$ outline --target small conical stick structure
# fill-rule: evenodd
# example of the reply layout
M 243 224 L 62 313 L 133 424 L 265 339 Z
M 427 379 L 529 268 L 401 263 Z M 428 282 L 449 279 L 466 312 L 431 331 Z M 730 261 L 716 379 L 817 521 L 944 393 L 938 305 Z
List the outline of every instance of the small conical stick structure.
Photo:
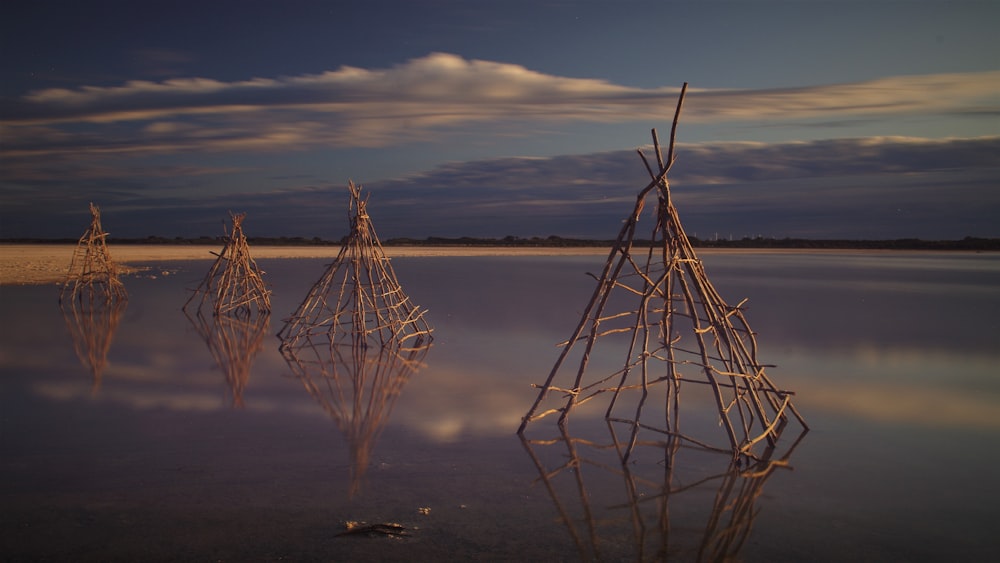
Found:
M 636 442 L 641 427 L 702 446 L 731 451 L 735 457 L 755 457 L 754 446 L 763 441 L 772 447 L 791 414 L 805 427 L 805 422 L 791 403 L 792 392 L 776 387 L 757 358 L 757 342 L 743 314 L 742 303 L 730 307 L 714 288 L 683 229 L 670 195 L 667 173 L 673 162 L 676 128 L 686 87 L 685 83 L 675 113 L 667 158 L 663 158 L 655 130 L 651 131 L 659 170 L 655 171 L 640 150 L 640 154 L 652 180 L 638 195 L 634 210 L 626 220 L 598 280 L 598 285 L 573 335 L 568 341 L 517 432 L 522 435 L 528 423 L 558 413 L 560 426 L 566 425 L 570 412 L 600 396 L 609 398 L 605 419 L 630 425 L 632 430 L 626 458 Z M 693 407 L 688 413 L 703 414 L 714 406 L 725 441 L 715 441 L 715 429 L 704 435 L 681 431 L 680 393 L 682 386 Z M 634 248 L 637 225 L 649 194 L 656 195 L 655 223 L 648 248 Z M 624 365 L 609 372 L 594 364 L 604 351 L 616 344 L 625 356 Z M 692 430 L 715 426 L 709 417 L 685 416 L 694 420 Z M 575 347 L 577 368 L 563 375 Z M 647 401 L 654 389 L 664 392 L 653 401 Z
M 101 226 L 100 209 L 90 202 L 91 225 L 80 238 L 72 256 L 68 272 L 60 293 L 59 302 L 85 306 L 103 305 L 127 300 L 127 293 L 120 279 L 117 266 L 111 257 L 106 241 L 108 235 Z
M 211 303 L 213 316 L 228 315 L 244 318 L 270 312 L 270 293 L 263 280 L 263 272 L 257 265 L 251 255 L 249 245 L 242 229 L 242 223 L 246 215 L 230 213 L 232 222 L 232 231 L 225 233 L 225 243 L 217 258 L 201 283 L 194 291 L 182 309 L 186 311 L 189 306 L 196 303 L 196 309 L 200 310 L 207 303 Z
M 295 346 L 299 339 L 325 334 L 331 340 L 341 340 L 343 334 L 351 335 L 357 345 L 384 346 L 395 341 L 404 343 L 413 339 L 429 342 L 432 330 L 424 319 L 424 311 L 413 304 L 402 288 L 376 234 L 367 210 L 367 198 L 362 199 L 360 187 L 351 182 L 348 186 L 351 198 L 349 213 L 351 231 L 344 241 L 336 259 L 316 283 L 279 333 L 283 347 Z

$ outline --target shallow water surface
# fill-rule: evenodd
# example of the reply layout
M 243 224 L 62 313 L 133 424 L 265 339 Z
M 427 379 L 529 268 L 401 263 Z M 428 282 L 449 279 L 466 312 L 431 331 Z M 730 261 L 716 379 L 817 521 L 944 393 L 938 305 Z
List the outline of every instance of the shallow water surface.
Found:
M 732 305 L 748 296 L 746 313 L 772 380 L 795 393 L 795 404 L 812 428 L 803 437 L 790 425 L 768 465 L 734 468 L 726 455 L 643 444 L 624 465 L 615 446 L 622 436 L 587 409 L 573 415 L 564 434 L 547 418 L 532 424 L 525 444 L 514 433 L 559 353 L 555 344 L 569 337 L 592 293 L 604 257 L 430 257 L 393 259 L 394 270 L 413 301 L 427 309 L 435 341 L 419 367 L 386 369 L 382 389 L 358 398 L 329 377 L 303 377 L 281 356 L 275 334 L 325 268 L 324 260 L 260 260 L 272 289 L 273 314 L 264 325 L 198 325 L 179 310 L 210 264 L 206 261 L 156 263 L 145 275 L 125 279 L 130 298 L 124 309 L 83 317 L 62 314 L 54 286 L 0 287 L 0 558 L 7 560 L 625 560 L 666 558 L 680 561 L 733 557 L 749 561 L 980 561 L 994 556 L 1000 511 L 1000 486 L 994 478 L 1000 429 L 1000 350 L 1000 256 L 993 254 L 847 253 L 722 253 L 705 255 L 707 275 Z M 349 523 L 400 523 L 408 536 L 341 534 Z M 622 361 L 596 355 L 595 364 Z

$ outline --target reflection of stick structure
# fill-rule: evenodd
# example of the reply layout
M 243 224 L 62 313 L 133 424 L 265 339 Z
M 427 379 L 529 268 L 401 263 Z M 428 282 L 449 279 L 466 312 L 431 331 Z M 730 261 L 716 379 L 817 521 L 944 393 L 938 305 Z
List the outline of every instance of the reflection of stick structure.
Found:
M 729 306 L 711 284 L 681 225 L 670 195 L 667 173 L 673 163 L 676 128 L 686 87 L 685 83 L 675 113 L 667 156 L 664 160 L 655 129 L 652 136 L 658 168 L 656 172 L 640 151 L 651 181 L 638 195 L 633 213 L 626 220 L 605 265 L 593 295 L 581 319 L 520 426 L 521 435 L 529 422 L 558 413 L 560 425 L 565 425 L 570 411 L 601 395 L 609 397 L 605 418 L 630 425 L 632 432 L 625 451 L 626 459 L 637 441 L 640 427 L 697 444 L 731 451 L 733 455 L 754 457 L 754 446 L 763 441 L 772 446 L 790 413 L 805 427 L 805 423 L 791 403 L 792 392 L 776 388 L 757 359 L 757 345 L 740 306 Z M 714 405 L 728 444 L 714 444 L 712 435 L 696 435 L 687 424 L 682 434 L 679 395 L 683 385 L 687 397 Z M 648 248 L 634 248 L 637 225 L 648 195 L 656 195 L 655 222 Z M 599 339 L 602 345 L 618 345 L 626 361 L 607 372 L 595 366 Z M 573 352 L 577 355 L 575 373 L 561 375 Z M 651 390 L 662 389 L 662 396 L 647 403 Z
M 127 301 L 115 300 L 107 303 L 98 301 L 81 303 L 74 301 L 67 306 L 60 306 L 76 353 L 83 366 L 89 370 L 93 378 L 92 391 L 96 392 L 100 386 L 104 368 L 107 364 L 107 356 L 121 317 L 127 306 Z
M 341 334 L 350 334 L 357 344 L 383 346 L 394 341 L 403 341 L 413 338 L 428 340 L 432 330 L 423 318 L 424 311 L 412 304 L 400 285 L 376 234 L 367 211 L 367 198 L 361 199 L 360 189 L 351 182 L 349 186 L 351 197 L 350 213 L 351 231 L 346 238 L 336 259 L 311 289 L 306 297 L 279 333 L 285 346 L 295 346 L 298 340 L 316 335 L 327 335 L 332 339 L 339 339 Z
M 243 392 L 249 379 L 250 369 L 254 358 L 261 349 L 264 336 L 269 326 L 270 314 L 254 315 L 248 318 L 240 318 L 227 315 L 220 315 L 207 319 L 200 311 L 193 316 L 188 316 L 189 320 L 208 345 L 210 351 L 217 364 L 224 373 L 232 395 L 234 407 L 244 407 Z
M 638 462 L 625 459 L 627 443 L 620 443 L 610 423 L 611 440 L 601 443 L 569 436 L 564 427 L 558 439 L 528 440 L 522 436 L 522 441 L 578 550 L 582 560 L 629 559 L 640 561 L 726 561 L 735 559 L 750 534 L 759 510 L 754 506 L 765 484 L 776 468 L 789 466 L 788 460 L 797 441 L 779 459 L 770 447 L 747 466 L 742 466 L 739 459 L 719 458 L 719 451 L 684 445 L 678 437 L 668 437 L 666 442 L 639 442 L 633 446 L 654 455 Z M 724 471 L 710 473 L 711 462 L 723 462 Z M 607 494 L 616 488 L 615 484 L 624 485 L 624 494 Z M 552 465 L 544 463 L 542 457 L 559 459 Z
M 241 227 L 246 213 L 236 214 L 231 213 L 232 231 L 225 234 L 225 244 L 206 276 L 182 308 L 186 309 L 198 297 L 197 306 L 198 311 L 209 300 L 212 304 L 214 316 L 229 314 L 247 319 L 255 313 L 265 313 L 270 311 L 269 291 L 263 280 L 263 273 L 252 258 L 247 240 Z
M 297 340 L 295 345 L 283 345 L 281 351 L 293 372 L 307 390 L 336 423 L 348 442 L 351 459 L 351 495 L 359 491 L 363 476 L 369 464 L 371 452 L 401 390 L 411 375 L 421 367 L 430 345 L 422 336 L 408 342 L 407 346 L 398 340 L 379 347 L 356 345 L 348 334 L 340 343 L 321 335 L 315 342 L 309 337 Z
M 127 300 L 127 293 L 120 279 L 117 266 L 112 259 L 106 243 L 107 233 L 102 229 L 99 208 L 90 202 L 90 210 L 92 218 L 91 225 L 80 238 L 74 251 L 66 278 L 62 286 L 59 303 L 70 302 L 88 306 L 99 303 L 111 303 Z

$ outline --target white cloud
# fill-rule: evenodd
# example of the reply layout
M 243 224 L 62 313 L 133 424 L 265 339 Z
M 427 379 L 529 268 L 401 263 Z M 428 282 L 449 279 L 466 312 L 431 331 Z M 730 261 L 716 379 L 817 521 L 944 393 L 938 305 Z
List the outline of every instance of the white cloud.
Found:
M 676 101 L 679 87 L 635 88 L 613 84 L 605 80 L 548 75 L 509 63 L 465 59 L 454 54 L 436 53 L 385 69 L 342 68 L 318 74 L 227 82 L 206 78 L 177 78 L 159 82 L 134 80 L 118 86 L 83 86 L 73 89 L 50 89 L 29 93 L 19 100 L 0 105 L 0 126 L 5 134 L 4 152 L 25 156 L 84 151 L 173 152 L 183 150 L 284 150 L 313 146 L 384 146 L 431 137 L 444 128 L 482 124 L 508 127 L 511 123 L 568 122 L 627 122 L 660 120 Z M 684 120 L 695 122 L 749 121 L 838 120 L 877 115 L 918 115 L 1000 111 L 1000 71 L 889 77 L 861 83 L 758 90 L 721 90 L 691 89 L 685 103 Z M 48 144 L 38 132 L 49 132 Z
M 743 120 L 772 119 L 796 119 L 817 117 L 832 118 L 880 114 L 924 114 L 988 108 L 994 111 L 1000 109 L 1000 71 L 889 77 L 857 83 L 763 90 L 701 91 L 692 95 L 690 104 L 685 101 L 685 116 L 693 119 L 712 120 L 728 119 Z

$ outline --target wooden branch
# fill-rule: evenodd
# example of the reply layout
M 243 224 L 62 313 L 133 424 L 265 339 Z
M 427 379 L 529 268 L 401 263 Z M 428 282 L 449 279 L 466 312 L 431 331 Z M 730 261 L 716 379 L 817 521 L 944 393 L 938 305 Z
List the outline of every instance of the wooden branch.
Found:
M 765 440 L 772 446 L 791 411 L 805 429 L 806 425 L 791 403 L 792 392 L 778 390 L 763 371 L 766 366 L 757 361 L 757 341 L 743 314 L 744 300 L 731 307 L 716 291 L 690 243 L 671 200 L 667 173 L 676 159 L 676 135 L 687 84 L 681 89 L 673 120 L 665 159 L 655 128 L 651 132 L 659 170 L 655 172 L 642 151 L 637 151 L 652 181 L 638 192 L 632 213 L 626 218 L 600 275 L 589 274 L 597 284 L 570 338 L 559 345 L 563 348 L 544 383 L 535 386 L 539 392 L 517 431 L 523 435 L 528 423 L 556 413 L 562 430 L 574 408 L 610 392 L 605 419 L 632 423 L 631 432 L 619 451 L 625 460 L 640 443 L 639 430 L 650 426 L 643 421 L 645 404 L 650 392 L 666 390 L 663 433 L 687 440 L 694 439 L 679 432 L 681 384 L 695 383 L 709 386 L 733 457 L 755 458 L 754 445 Z M 635 233 L 646 198 L 653 188 L 659 189 L 650 246 L 643 252 L 634 250 Z M 623 367 L 608 373 L 592 373 L 591 358 L 602 352 L 604 343 L 619 343 L 626 358 Z M 624 393 L 633 393 L 631 420 L 615 413 L 617 402 Z M 561 384 L 559 380 L 573 348 L 582 346 L 577 363 Z M 545 408 L 550 391 L 560 395 L 561 406 Z M 635 299 L 623 307 L 622 299 Z

